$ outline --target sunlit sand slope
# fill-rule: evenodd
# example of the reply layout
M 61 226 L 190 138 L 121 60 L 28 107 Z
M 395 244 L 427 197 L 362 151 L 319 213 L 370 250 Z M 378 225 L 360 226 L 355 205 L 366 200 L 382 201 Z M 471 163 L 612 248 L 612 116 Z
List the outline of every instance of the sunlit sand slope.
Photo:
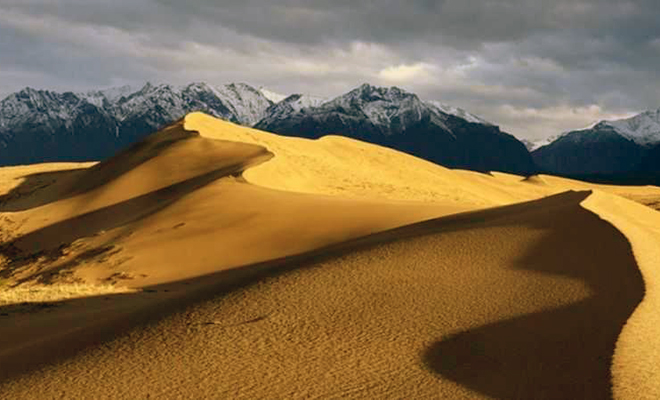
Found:
M 352 198 L 359 197 L 372 199 L 377 198 L 449 203 L 482 207 L 501 205 L 538 198 L 570 190 L 587 190 L 598 189 L 646 203 L 660 202 L 660 188 L 648 186 L 623 186 L 591 184 L 573 180 L 542 175 L 528 178 L 494 171 L 491 175 L 471 171 L 451 170 L 394 150 L 338 136 L 326 136 L 318 140 L 311 140 L 282 136 L 224 122 L 201 113 L 192 113 L 186 117 L 186 126 L 190 129 L 199 131 L 209 137 L 255 144 L 265 147 L 277 155 L 274 159 L 250 169 L 244 175 L 248 181 L 261 186 L 299 192 L 335 195 Z
M 339 136 L 327 136 L 317 140 L 286 137 L 227 123 L 201 113 L 192 113 L 186 119 L 186 126 L 190 129 L 197 130 L 213 138 L 257 144 L 263 146 L 277 155 L 274 159 L 249 170 L 244 175 L 248 181 L 260 186 L 290 191 L 334 195 L 351 198 L 378 198 L 435 202 L 483 207 L 510 203 L 519 200 L 521 196 L 508 194 L 501 190 L 480 184 L 451 170 L 394 150 Z M 537 194 L 541 196 L 547 192 Z
M 81 282 L 105 285 L 102 297 L 47 304 L 47 310 L 0 308 L 0 397 L 28 398 L 38 386 L 45 397 L 200 397 L 293 398 L 297 397 L 608 398 L 611 384 L 620 398 L 655 398 L 658 391 L 657 273 L 659 213 L 618 196 L 649 203 L 660 197 L 660 188 L 595 185 L 546 175 L 523 177 L 495 172 L 489 174 L 447 169 L 398 152 L 336 136 L 313 140 L 277 136 L 193 113 L 103 163 L 29 166 L 0 169 L 0 285 Z M 146 290 L 118 295 L 107 291 L 108 283 Z
M 6 192 L 0 201 L 3 239 L 0 249 L 0 279 L 3 289 L 16 284 L 60 284 L 78 282 L 103 285 L 98 295 L 109 295 L 107 284 L 148 289 L 142 294 L 110 297 L 110 302 L 81 303 L 76 301 L 58 304 L 48 303 L 48 313 L 31 313 L 40 307 L 0 307 L 0 378 L 32 369 L 120 332 L 146 318 L 167 313 L 204 291 L 200 287 L 213 284 L 229 288 L 252 275 L 238 267 L 307 252 L 390 228 L 475 208 L 454 203 L 406 203 L 390 200 L 348 199 L 275 190 L 246 183 L 241 176 L 246 169 L 273 159 L 273 153 L 260 145 L 215 139 L 212 133 L 189 130 L 182 119 L 105 162 L 73 169 L 68 165 L 10 168 L 2 185 Z M 198 277 L 202 281 L 183 285 L 174 283 Z M 154 285 L 172 284 L 176 286 L 154 289 Z M 24 298 L 26 291 L 13 298 Z M 26 308 L 32 315 L 23 314 Z
M 154 397 L 219 398 L 336 398 L 506 398 L 529 399 L 608 398 L 610 391 L 610 360 L 620 330 L 641 298 L 643 284 L 626 238 L 616 229 L 579 205 L 590 193 L 566 193 L 538 201 L 433 220 L 362 239 L 355 250 L 318 263 L 303 263 L 291 272 L 261 280 L 251 285 L 190 307 L 151 326 L 139 328 L 101 347 L 93 348 L 49 369 L 4 384 L 0 389 L 14 398 L 30 398 L 35 386 L 48 396 L 138 398 Z
M 137 287 L 194 277 L 220 270 L 303 252 L 327 245 L 417 221 L 475 208 L 471 205 L 407 203 L 360 199 L 352 200 L 274 190 L 245 183 L 241 176 L 246 169 L 273 159 L 273 152 L 259 145 L 217 139 L 215 131 L 198 132 L 186 127 L 183 119 L 108 160 L 85 170 L 64 171 L 52 184 L 22 196 L 20 187 L 9 195 L 3 207 L 13 224 L 11 229 L 2 229 L 10 239 L 2 246 L 2 254 L 7 261 L 0 274 L 17 282 L 39 281 L 48 283 L 81 280 L 93 283 L 117 282 Z M 233 124 L 223 123 L 227 129 L 233 129 Z
M 634 254 L 644 279 L 645 289 L 644 299 L 627 323 L 620 336 L 612 365 L 614 393 L 619 399 L 660 399 L 660 240 L 660 213 L 631 201 L 605 193 L 597 192 L 586 200 L 583 205 L 614 225 L 630 240 Z

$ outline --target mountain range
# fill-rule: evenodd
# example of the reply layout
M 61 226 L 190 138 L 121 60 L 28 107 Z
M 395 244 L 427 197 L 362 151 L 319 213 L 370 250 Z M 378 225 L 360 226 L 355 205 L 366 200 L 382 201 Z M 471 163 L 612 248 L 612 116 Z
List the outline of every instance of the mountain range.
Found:
M 448 167 L 485 171 L 494 170 L 519 173 L 531 173 L 534 168 L 532 160 L 522 143 L 511 135 L 501 132 L 498 127 L 460 109 L 452 109 L 439 103 L 422 101 L 418 96 L 395 87 L 385 88 L 365 84 L 341 96 L 327 101 L 303 98 L 297 95 L 291 96 L 269 109 L 265 118 L 255 124 L 256 128 L 285 135 L 310 138 L 318 138 L 328 134 L 338 134 L 396 149 Z
M 9 96 L 0 102 L 0 165 L 10 165 L 57 161 L 80 161 L 104 159 L 156 130 L 161 126 L 173 122 L 191 111 L 203 111 L 217 117 L 241 124 L 254 124 L 263 117 L 265 112 L 273 103 L 260 92 L 246 84 L 233 84 L 222 86 L 212 86 L 201 82 L 180 87 L 147 84 L 139 90 L 134 90 L 128 86 L 106 90 L 81 93 L 59 93 L 28 88 Z
M 595 175 L 606 176 L 623 176 L 653 174 L 660 172 L 660 110 L 642 112 L 630 118 L 611 121 L 601 121 L 588 128 L 564 133 L 538 148 L 532 147 L 532 156 L 536 165 L 543 171 L 564 175 L 583 176 Z
M 445 166 L 483 171 L 495 170 L 524 174 L 533 172 L 534 166 L 531 156 L 522 143 L 496 126 L 461 109 L 434 102 L 423 101 L 416 95 L 395 87 L 385 88 L 365 84 L 333 99 L 324 99 L 298 94 L 291 95 L 277 102 L 270 92 L 258 90 L 246 84 L 215 86 L 204 83 L 193 83 L 185 86 L 157 85 L 147 84 L 137 91 L 128 86 L 82 93 L 61 93 L 27 88 L 0 101 L 0 166 L 57 161 L 83 161 L 104 159 L 147 135 L 193 111 L 201 111 L 232 122 L 286 135 L 315 138 L 330 134 L 339 134 L 403 151 Z
M 423 101 L 417 95 L 395 87 L 380 87 L 364 84 L 342 95 L 328 99 L 299 94 L 286 97 L 242 83 L 219 85 L 196 83 L 180 86 L 147 84 L 138 89 L 128 86 L 77 93 L 64 93 L 26 88 L 0 101 L 0 165 L 14 165 L 44 162 L 102 160 L 153 132 L 193 111 L 199 111 L 239 124 L 285 135 L 315 139 L 330 134 L 341 135 L 393 148 L 448 167 L 485 171 L 493 170 L 521 174 L 541 172 L 585 178 L 592 177 L 617 180 L 656 181 L 660 174 L 660 110 L 644 112 L 627 119 L 599 122 L 585 129 L 571 131 L 536 142 L 520 141 L 497 126 L 464 110 L 433 101 Z

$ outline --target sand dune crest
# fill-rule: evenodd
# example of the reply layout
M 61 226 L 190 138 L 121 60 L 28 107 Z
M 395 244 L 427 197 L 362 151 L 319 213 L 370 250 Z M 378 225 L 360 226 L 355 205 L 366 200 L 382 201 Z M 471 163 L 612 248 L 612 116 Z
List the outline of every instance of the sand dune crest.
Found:
M 0 276 L 14 283 L 79 281 L 128 286 L 146 291 L 58 303 L 48 312 L 0 318 L 0 366 L 0 392 L 15 398 L 28 397 L 37 384 L 49 393 L 68 396 L 143 397 L 148 395 L 196 397 L 391 397 L 608 398 L 613 377 L 615 395 L 625 399 L 658 392 L 653 364 L 658 352 L 654 269 L 658 213 L 616 195 L 651 203 L 660 197 L 660 188 L 598 185 L 544 175 L 528 178 L 496 172 L 485 174 L 444 168 L 392 150 L 336 136 L 310 140 L 273 135 L 194 113 L 99 164 L 21 167 L 0 171 L 0 234 L 2 238 Z M 146 382 L 138 371 L 159 379 Z
M 617 227 L 629 240 L 640 270 L 644 278 L 645 290 L 644 298 L 626 324 L 618 340 L 612 367 L 614 396 L 619 399 L 655 399 L 660 398 L 660 317 L 660 305 L 660 269 L 658 265 L 660 258 L 660 213 L 626 199 L 601 192 L 597 192 L 583 202 L 584 207 L 594 212 Z
M 642 282 L 626 240 L 616 229 L 579 205 L 590 193 L 569 193 L 523 204 L 439 218 L 356 240 L 349 254 L 343 251 L 319 264 L 310 259 L 289 272 L 264 279 L 185 309 L 151 326 L 141 327 L 103 347 L 92 348 L 61 364 L 7 383 L 2 389 L 20 399 L 28 394 L 26 389 L 37 382 L 46 390 L 59 390 L 72 397 L 77 393 L 111 393 L 112 397 L 147 396 L 230 396 L 236 398 L 368 397 L 465 398 L 607 398 L 610 391 L 609 359 L 621 328 L 641 297 Z M 79 378 L 63 388 L 58 383 L 67 376 Z M 152 378 L 148 383 L 133 374 L 136 369 Z M 572 257 L 566 258 L 561 250 L 569 250 Z M 603 265 L 612 267 L 603 275 Z

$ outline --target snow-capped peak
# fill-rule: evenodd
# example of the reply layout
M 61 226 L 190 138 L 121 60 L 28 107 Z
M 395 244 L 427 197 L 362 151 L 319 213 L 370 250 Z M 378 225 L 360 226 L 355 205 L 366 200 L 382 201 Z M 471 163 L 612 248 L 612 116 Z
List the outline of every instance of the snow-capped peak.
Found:
M 294 94 L 289 96 L 282 100 L 282 103 L 285 103 L 292 107 L 293 111 L 298 111 L 304 108 L 317 107 L 323 104 L 327 99 L 320 97 L 302 94 Z
M 240 83 L 236 84 L 232 83 L 227 85 L 213 87 L 215 95 L 229 106 L 229 107 L 242 123 L 253 125 L 263 118 L 266 109 L 273 105 L 273 102 L 263 95 L 263 93 L 246 84 Z
M 612 130 L 618 134 L 643 146 L 648 146 L 660 143 L 660 110 L 648 111 L 639 114 L 632 117 L 618 120 L 604 120 L 592 123 L 584 128 L 567 131 L 559 135 L 555 135 L 544 139 L 530 142 L 529 150 L 532 151 L 552 143 L 557 140 L 572 133 L 588 132 L 594 130 Z
M 287 98 L 287 96 L 267 89 L 261 86 L 258 90 L 268 99 L 274 103 L 278 103 L 286 98 Z
M 323 106 L 332 109 L 350 110 L 365 115 L 374 125 L 384 127 L 387 132 L 390 128 L 394 120 L 397 126 L 406 126 L 408 123 L 421 120 L 425 112 L 423 104 L 416 95 L 396 87 L 379 87 L 366 84 L 364 84 L 359 87 L 324 104 Z
M 46 90 L 37 90 L 27 87 L 20 91 L 12 94 L 0 101 L 0 127 L 6 127 L 10 125 L 20 124 L 24 122 L 34 124 L 45 124 L 47 120 L 69 121 L 71 119 L 72 111 L 80 101 L 78 97 L 72 92 L 59 93 Z
M 644 112 L 629 118 L 611 121 L 600 121 L 595 127 L 612 127 L 616 132 L 640 145 L 651 145 L 660 143 L 660 109 L 657 110 Z
M 373 102 L 378 101 L 390 102 L 392 103 L 399 102 L 407 98 L 414 97 L 417 96 L 397 87 L 381 87 L 373 86 L 367 83 L 365 83 L 346 94 L 339 97 L 338 99 L 353 101 Z
M 125 85 L 118 87 L 112 87 L 107 89 L 97 90 L 93 90 L 82 93 L 77 94 L 80 98 L 91 99 L 104 98 L 111 102 L 114 102 L 118 100 L 122 97 L 127 97 L 131 94 L 137 91 L 138 89 L 130 85 Z
M 525 139 L 521 140 L 523 142 L 530 152 L 550 144 L 555 141 L 560 137 L 568 133 L 565 133 L 561 135 L 556 135 L 550 136 L 546 138 L 533 140 L 529 140 Z
M 315 108 L 320 106 L 327 101 L 326 99 L 302 94 L 293 94 L 268 108 L 265 113 L 266 121 L 284 120 L 290 116 L 299 112 L 304 109 Z
M 483 119 L 460 108 L 444 104 L 437 101 L 427 101 L 426 103 L 436 108 L 443 113 L 456 116 L 465 120 L 472 123 L 476 123 L 486 125 L 493 125 L 493 124 Z

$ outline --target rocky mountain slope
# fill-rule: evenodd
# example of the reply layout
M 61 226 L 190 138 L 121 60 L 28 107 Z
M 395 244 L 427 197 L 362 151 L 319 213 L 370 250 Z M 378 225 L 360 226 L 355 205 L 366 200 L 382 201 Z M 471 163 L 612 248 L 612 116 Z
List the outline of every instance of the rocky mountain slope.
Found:
M 485 171 L 494 170 L 519 173 L 533 172 L 534 166 L 531 157 L 523 144 L 494 125 L 461 109 L 434 102 L 424 102 L 415 95 L 395 87 L 381 88 L 366 84 L 333 99 L 325 99 L 299 94 L 291 95 L 276 103 L 269 99 L 273 95 L 244 84 L 213 86 L 202 82 L 179 87 L 148 84 L 138 90 L 127 86 L 106 90 L 81 93 L 58 93 L 27 88 L 4 99 L 0 104 L 0 166 L 52 161 L 80 161 L 104 159 L 166 124 L 170 123 L 193 111 L 199 111 L 240 124 L 287 135 L 314 138 L 330 134 L 338 134 L 393 148 L 450 167 Z
M 557 174 L 586 175 L 596 174 L 601 175 L 623 174 L 648 172 L 649 165 L 653 164 L 651 149 L 660 144 L 660 110 L 643 112 L 631 118 L 613 121 L 602 121 L 587 129 L 568 132 L 561 135 L 549 144 L 539 147 L 532 152 L 533 158 L 538 167 L 544 171 Z
M 0 165 L 10 165 L 54 161 L 80 161 L 104 159 L 130 144 L 155 131 L 161 126 L 172 122 L 192 111 L 203 111 L 211 115 L 241 124 L 250 125 L 264 117 L 266 111 L 273 103 L 257 90 L 245 84 L 233 84 L 222 86 L 213 86 L 203 83 L 195 83 L 180 87 L 147 84 L 136 92 L 129 87 L 83 93 L 58 93 L 28 88 L 9 96 L 0 102 Z
M 300 106 L 274 106 L 265 118 L 256 124 L 256 128 L 286 135 L 313 138 L 331 134 L 338 134 L 403 151 L 448 167 L 487 171 L 493 170 L 520 173 L 529 173 L 535 169 L 530 156 L 524 145 L 512 136 L 500 131 L 498 127 L 462 110 L 420 100 L 418 96 L 395 87 L 385 88 L 364 84 L 358 88 L 328 101 Z M 283 101 L 299 104 L 300 99 L 293 96 Z

